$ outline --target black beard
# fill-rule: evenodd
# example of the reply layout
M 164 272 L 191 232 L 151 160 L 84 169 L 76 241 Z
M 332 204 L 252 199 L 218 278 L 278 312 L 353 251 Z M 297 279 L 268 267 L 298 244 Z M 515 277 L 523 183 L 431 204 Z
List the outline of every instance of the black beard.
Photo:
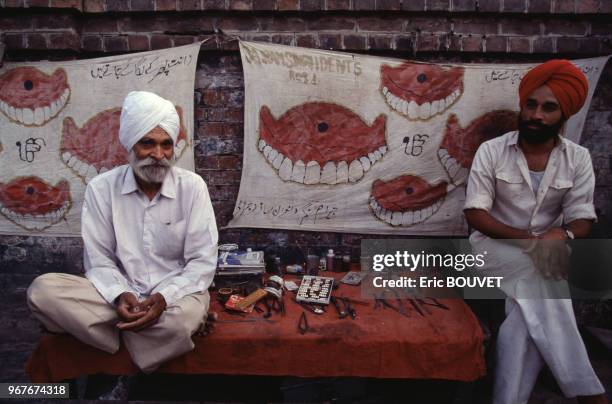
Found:
M 519 122 L 518 126 L 519 132 L 519 138 L 529 144 L 544 144 L 558 135 L 565 121 L 562 118 L 558 123 L 551 125 L 546 125 L 536 121 L 523 121 L 519 116 Z M 536 126 L 536 129 L 529 128 L 528 125 Z

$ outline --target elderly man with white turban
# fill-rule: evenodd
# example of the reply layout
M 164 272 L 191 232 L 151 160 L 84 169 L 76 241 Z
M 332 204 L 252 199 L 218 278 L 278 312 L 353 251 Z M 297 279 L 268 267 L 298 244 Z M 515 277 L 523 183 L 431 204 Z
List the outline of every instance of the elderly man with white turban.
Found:
M 128 94 L 122 107 L 119 140 L 129 153 L 129 164 L 117 167 L 92 179 L 87 186 L 82 213 L 82 235 L 84 243 L 85 278 L 63 273 L 47 273 L 35 279 L 28 291 L 28 303 L 33 313 L 50 332 L 68 332 L 83 342 L 110 353 L 118 351 L 121 337 L 135 364 L 144 372 L 152 372 L 163 362 L 193 349 L 192 335 L 205 320 L 209 305 L 208 288 L 212 281 L 216 267 L 218 235 L 212 206 L 206 185 L 200 176 L 174 166 L 174 148 L 179 130 L 179 117 L 172 103 L 152 93 L 136 91 Z

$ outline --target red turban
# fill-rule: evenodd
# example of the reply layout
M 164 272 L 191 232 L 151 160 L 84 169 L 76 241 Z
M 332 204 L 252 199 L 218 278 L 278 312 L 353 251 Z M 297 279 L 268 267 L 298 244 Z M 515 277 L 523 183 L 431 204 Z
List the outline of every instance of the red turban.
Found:
M 546 62 L 531 69 L 522 79 L 519 86 L 520 106 L 524 107 L 528 96 L 535 90 L 543 85 L 547 85 L 552 91 L 560 105 L 564 118 L 568 119 L 572 115 L 579 111 L 585 102 L 588 91 L 588 82 L 584 74 L 574 65 L 570 61 L 557 59 Z

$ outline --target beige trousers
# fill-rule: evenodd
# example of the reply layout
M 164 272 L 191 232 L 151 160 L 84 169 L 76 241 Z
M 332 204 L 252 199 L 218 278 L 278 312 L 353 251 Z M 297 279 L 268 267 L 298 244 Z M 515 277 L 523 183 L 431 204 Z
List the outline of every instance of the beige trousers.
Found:
M 37 277 L 28 289 L 27 296 L 28 304 L 33 314 L 49 331 L 59 333 L 69 333 L 85 343 L 110 353 L 114 353 L 120 348 L 120 335 L 135 364 L 145 373 L 150 373 L 166 361 L 194 349 L 194 344 L 191 337 L 199 328 L 207 315 L 209 304 L 209 296 L 208 292 L 190 294 L 167 307 L 157 323 L 139 332 L 121 331 L 115 326 L 120 320 L 114 307 L 104 300 L 90 281 L 83 277 L 61 273 L 49 273 Z

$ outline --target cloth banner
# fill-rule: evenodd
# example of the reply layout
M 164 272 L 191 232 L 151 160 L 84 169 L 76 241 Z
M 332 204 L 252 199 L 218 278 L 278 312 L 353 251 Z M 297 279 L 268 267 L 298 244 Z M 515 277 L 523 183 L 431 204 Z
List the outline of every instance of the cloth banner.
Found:
M 479 145 L 484 141 L 516 129 L 518 121 L 518 86 L 523 74 L 535 64 L 435 64 L 242 41 L 240 47 L 245 79 L 245 133 L 243 170 L 238 198 L 229 227 L 249 227 L 379 234 L 466 235 L 467 227 L 462 213 L 466 182 L 472 160 Z M 565 124 L 564 136 L 578 143 L 593 92 L 608 57 L 574 60 L 588 78 L 590 87 L 586 105 Z
M 118 133 L 121 108 L 124 98 L 130 91 L 139 90 L 151 91 L 173 102 L 181 119 L 181 130 L 176 144 L 177 166 L 193 170 L 193 94 L 195 74 L 200 43 L 156 51 L 77 61 L 22 63 L 6 63 L 0 73 L 0 233 L 15 235 L 79 236 L 81 208 L 86 184 L 97 174 L 127 163 L 127 153 L 119 142 Z

